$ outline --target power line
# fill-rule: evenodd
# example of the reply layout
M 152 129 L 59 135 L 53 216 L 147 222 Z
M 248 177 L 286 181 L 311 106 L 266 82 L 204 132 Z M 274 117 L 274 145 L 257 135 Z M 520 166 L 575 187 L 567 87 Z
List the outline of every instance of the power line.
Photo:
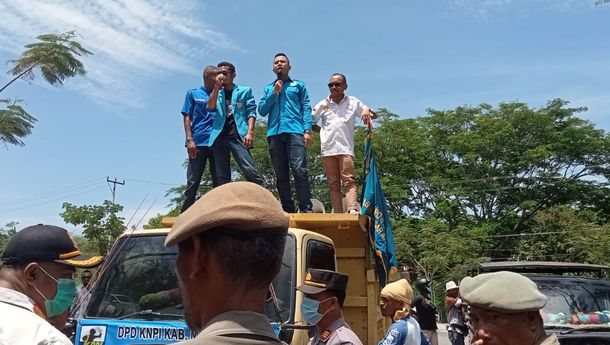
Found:
M 500 238 L 517 237 L 534 236 L 543 235 L 556 234 L 565 233 L 568 231 L 553 231 L 555 232 L 550 232 L 530 233 L 521 233 L 513 234 L 495 235 L 475 236 L 470 236 L 467 238 Z
M 158 182 L 145 180 L 126 178 L 120 178 L 126 181 L 140 183 L 151 184 L 167 186 L 174 187 L 181 186 L 181 184 L 170 183 L 162 182 Z
M 8 213 L 21 210 L 30 208 L 58 201 L 65 200 L 68 198 L 79 196 L 93 192 L 107 187 L 105 186 L 99 186 L 79 193 L 54 199 L 39 203 L 21 207 L 5 211 L 2 211 L 2 213 Z
M 146 194 L 146 195 L 140 203 L 128 221 L 125 225 L 126 230 L 127 229 L 131 223 L 134 217 L 137 213 L 144 202 L 147 198 L 149 194 Z
M 89 187 L 100 182 L 102 178 L 100 177 L 88 181 L 65 187 L 53 190 L 46 192 L 38 193 L 34 195 L 29 196 L 6 201 L 0 202 L 0 207 L 14 206 L 14 204 L 26 203 L 27 202 L 35 201 L 49 197 L 51 197 L 62 194 L 67 193 L 81 189 L 84 189 Z

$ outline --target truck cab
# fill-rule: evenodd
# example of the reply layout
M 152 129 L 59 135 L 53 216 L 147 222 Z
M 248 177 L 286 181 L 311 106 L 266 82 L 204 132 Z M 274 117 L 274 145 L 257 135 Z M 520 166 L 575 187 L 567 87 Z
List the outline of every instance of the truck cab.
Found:
M 84 319 L 78 320 L 74 344 L 167 344 L 190 338 L 191 334 L 183 319 L 184 314 L 174 266 L 178 247 L 164 247 L 164 241 L 175 219 L 168 217 L 163 220 L 167 228 L 148 230 L 128 230 L 120 236 L 108 254 L 104 264 L 98 271 Z M 300 312 L 302 293 L 294 289 L 302 283 L 307 268 L 337 270 L 350 276 L 344 311 L 345 318 L 364 343 L 374 344 L 381 338 L 385 329 L 377 304 L 379 291 L 364 225 L 366 218 L 357 215 L 329 214 L 292 214 L 280 272 L 274 279 L 265 313 L 279 337 L 287 343 L 297 345 L 307 344 L 310 327 L 305 324 Z

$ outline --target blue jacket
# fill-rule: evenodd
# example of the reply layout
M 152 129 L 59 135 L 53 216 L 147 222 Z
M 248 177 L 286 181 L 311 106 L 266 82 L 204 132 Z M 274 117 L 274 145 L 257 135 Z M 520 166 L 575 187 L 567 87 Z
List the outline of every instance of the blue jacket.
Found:
M 256 104 L 250 87 L 241 86 L 234 84 L 231 100 L 232 109 L 237 131 L 242 138 L 248 133 L 248 119 L 252 117 L 256 118 Z M 209 145 L 212 145 L 221 132 L 224 126 L 226 118 L 225 95 L 224 89 L 219 91 L 219 92 L 214 120 L 209 140 Z
M 284 82 L 282 92 L 278 95 L 273 93 L 274 82 L 265 87 L 258 108 L 260 116 L 269 116 L 268 121 L 268 129 L 267 136 L 271 136 L 286 133 L 294 133 L 303 134 L 305 130 L 311 130 L 312 126 L 312 115 L 309 96 L 304 83 L 300 81 L 289 78 Z

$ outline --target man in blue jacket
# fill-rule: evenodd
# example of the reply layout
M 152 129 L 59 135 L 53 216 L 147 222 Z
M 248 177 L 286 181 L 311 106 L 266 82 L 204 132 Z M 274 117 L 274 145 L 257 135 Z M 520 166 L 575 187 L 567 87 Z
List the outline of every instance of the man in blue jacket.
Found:
M 214 119 L 214 112 L 208 109 L 207 105 L 210 95 L 218 77 L 217 68 L 213 66 L 207 66 L 203 73 L 204 85 L 197 89 L 189 90 L 186 95 L 181 112 L 183 116 L 183 124 L 185 132 L 187 153 L 189 160 L 187 171 L 187 187 L 184 193 L 185 197 L 181 211 L 182 213 L 195 202 L 197 193 L 205 167 L 206 161 L 210 160 L 210 172 L 213 186 L 217 185 L 214 163 L 209 143 L 209 139 Z
M 221 62 L 217 65 L 219 74 L 223 76 L 224 83 L 214 85 L 207 107 L 216 110 L 209 141 L 214 156 L 216 176 L 218 185 L 231 182 L 230 154 L 232 154 L 247 181 L 266 187 L 266 183 L 256 168 L 249 150 L 253 145 L 256 116 L 256 104 L 250 87 L 240 86 L 233 83 L 236 74 L 234 65 L 228 62 Z
M 268 116 L 268 130 L 267 134 L 270 154 L 276 176 L 277 186 L 282 206 L 285 212 L 294 213 L 295 209 L 290 184 L 290 169 L 292 172 L 296 189 L 296 197 L 300 211 L 307 213 L 312 212 L 311 193 L 308 178 L 307 169 L 306 148 L 311 142 L 312 115 L 309 96 L 304 83 L 290 78 L 289 73 L 291 68 L 288 57 L 283 53 L 279 53 L 274 56 L 273 71 L 277 76 L 277 80 L 265 87 L 258 109 L 261 116 Z

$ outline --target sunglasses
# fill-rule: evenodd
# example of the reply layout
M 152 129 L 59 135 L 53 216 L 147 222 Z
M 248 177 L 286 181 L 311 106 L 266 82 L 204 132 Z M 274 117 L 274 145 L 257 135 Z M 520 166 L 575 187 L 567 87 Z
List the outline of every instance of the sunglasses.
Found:
M 336 82 L 334 83 L 328 83 L 328 87 L 330 88 L 335 87 L 339 87 L 343 85 L 343 83 L 340 83 Z

